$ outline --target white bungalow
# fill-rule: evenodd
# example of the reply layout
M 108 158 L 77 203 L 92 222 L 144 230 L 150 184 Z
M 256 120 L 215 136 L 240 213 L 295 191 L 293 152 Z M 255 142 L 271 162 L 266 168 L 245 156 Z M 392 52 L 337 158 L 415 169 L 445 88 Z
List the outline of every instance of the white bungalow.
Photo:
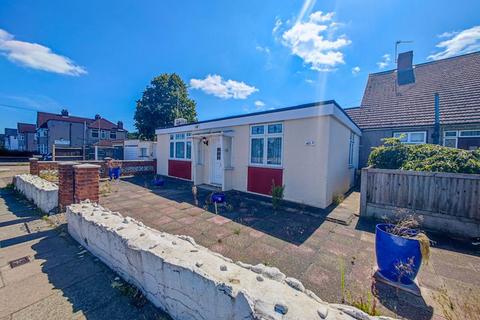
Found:
M 335 101 L 326 101 L 267 111 L 203 121 L 166 128 L 157 129 L 157 173 L 164 175 L 193 181 L 195 185 L 207 184 L 219 187 L 223 190 L 235 190 L 270 196 L 272 185 L 285 185 L 284 196 L 286 200 L 322 208 L 331 205 L 334 195 L 346 193 L 353 184 L 358 161 L 360 129 L 355 124 Z

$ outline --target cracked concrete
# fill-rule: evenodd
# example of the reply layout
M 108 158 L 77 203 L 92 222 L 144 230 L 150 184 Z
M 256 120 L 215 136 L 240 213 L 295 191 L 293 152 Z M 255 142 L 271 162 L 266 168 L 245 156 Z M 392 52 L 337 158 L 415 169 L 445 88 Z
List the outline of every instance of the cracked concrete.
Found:
M 55 211 L 58 206 L 58 186 L 55 184 L 41 178 L 37 176 L 29 174 L 20 174 L 22 175 L 17 175 L 13 178 L 15 189 L 21 193 L 29 200 L 33 201 L 37 207 L 45 213 L 50 213 Z

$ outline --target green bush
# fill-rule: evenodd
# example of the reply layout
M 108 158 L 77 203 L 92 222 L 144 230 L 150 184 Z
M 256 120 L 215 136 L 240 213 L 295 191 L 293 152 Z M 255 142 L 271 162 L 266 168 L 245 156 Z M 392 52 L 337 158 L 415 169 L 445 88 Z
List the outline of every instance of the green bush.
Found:
M 384 144 L 373 149 L 369 157 L 368 164 L 374 168 L 391 169 L 398 169 L 419 171 L 442 172 L 465 173 L 471 173 L 480 174 L 480 150 L 470 151 L 445 147 L 437 145 L 426 144 L 416 145 L 406 145 L 401 143 L 399 139 L 395 138 L 388 138 L 383 140 Z

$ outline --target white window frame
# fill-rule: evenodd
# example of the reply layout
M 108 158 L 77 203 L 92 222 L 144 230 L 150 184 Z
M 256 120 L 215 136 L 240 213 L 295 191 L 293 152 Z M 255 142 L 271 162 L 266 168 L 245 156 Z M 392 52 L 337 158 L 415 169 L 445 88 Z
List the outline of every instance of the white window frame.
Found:
M 249 166 L 260 167 L 264 167 L 281 168 L 283 167 L 284 145 L 284 135 L 285 127 L 283 122 L 271 122 L 273 123 L 258 124 L 254 124 L 250 125 L 249 130 L 250 139 L 249 140 Z M 280 164 L 267 164 L 268 150 L 268 138 L 281 138 L 281 145 Z M 252 139 L 263 139 L 263 156 L 262 163 L 252 163 Z M 268 133 L 268 125 L 282 125 L 282 133 Z M 252 134 L 252 127 L 263 126 L 264 130 L 263 134 Z
M 148 148 L 146 147 L 140 147 L 139 149 L 140 153 L 140 157 L 144 158 L 147 157 L 148 157 Z
M 351 168 L 354 166 L 354 148 L 355 138 L 355 134 L 352 130 L 350 133 L 349 144 L 349 154 L 348 163 L 348 167 Z
M 193 144 L 192 138 L 190 132 L 182 132 L 180 133 L 169 134 L 169 138 L 168 151 L 169 159 L 174 160 L 192 161 L 191 160 Z M 185 157 L 181 158 L 180 157 L 176 157 L 177 142 L 184 142 L 184 153 Z M 190 144 L 190 157 L 187 157 L 187 144 Z M 173 144 L 173 158 L 170 154 L 170 146 L 172 142 Z
M 445 144 L 446 139 L 455 140 L 455 147 L 453 148 L 458 148 L 458 131 L 454 130 L 445 130 L 443 133 L 443 146 L 447 146 Z M 453 135 L 446 135 L 448 134 L 455 134 Z
M 402 141 L 403 144 L 425 144 L 427 140 L 427 131 L 402 131 L 400 132 L 395 132 L 393 133 L 393 137 L 395 137 L 397 135 L 406 135 L 406 141 Z M 418 133 L 422 133 L 424 138 L 423 141 L 424 142 L 412 142 L 411 139 L 411 135 L 414 134 L 420 134 Z
M 109 139 L 116 140 L 117 138 L 117 133 L 114 131 L 110 131 L 109 137 L 111 138 Z M 112 136 L 113 134 L 113 138 Z
M 97 129 L 92 129 L 91 132 L 91 138 L 96 138 L 97 140 L 100 136 L 99 130 Z M 97 135 L 96 137 L 92 134 L 96 133 Z
M 105 130 L 100 130 L 100 139 L 105 139 L 103 140 L 107 139 L 108 134 L 106 133 L 109 131 Z

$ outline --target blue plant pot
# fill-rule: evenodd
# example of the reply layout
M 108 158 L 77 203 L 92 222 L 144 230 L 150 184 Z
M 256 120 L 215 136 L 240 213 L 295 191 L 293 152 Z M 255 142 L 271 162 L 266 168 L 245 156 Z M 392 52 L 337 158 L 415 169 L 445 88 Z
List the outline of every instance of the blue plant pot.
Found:
M 213 193 L 211 197 L 212 202 L 217 203 L 224 203 L 226 197 L 224 193 L 216 192 L 217 193 Z
M 121 173 L 121 169 L 118 167 L 116 168 L 110 168 L 109 171 L 109 178 L 112 179 L 118 179 L 120 177 Z
M 391 234 L 386 231 L 388 227 L 394 227 L 390 224 L 377 224 L 376 229 L 376 238 L 375 245 L 378 270 L 385 278 L 394 282 L 399 282 L 406 285 L 412 284 L 420 268 L 422 261 L 422 257 L 419 240 L 413 239 L 409 239 Z M 410 272 L 401 272 L 398 267 L 402 264 L 409 264 L 408 271 Z M 414 237 L 418 232 L 417 230 L 409 229 L 406 231 Z
M 153 185 L 158 186 L 164 186 L 165 182 L 166 181 L 161 178 L 156 178 L 152 181 Z

